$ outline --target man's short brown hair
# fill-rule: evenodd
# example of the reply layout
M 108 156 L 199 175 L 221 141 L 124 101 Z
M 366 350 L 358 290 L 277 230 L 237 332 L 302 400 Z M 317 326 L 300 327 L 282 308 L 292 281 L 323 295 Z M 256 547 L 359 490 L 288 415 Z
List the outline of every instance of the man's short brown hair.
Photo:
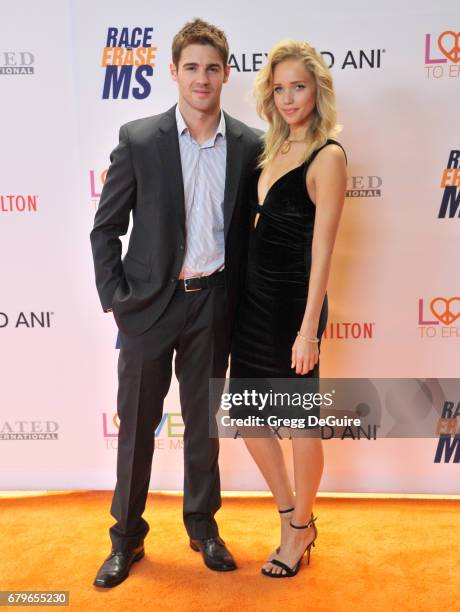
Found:
M 224 32 L 215 26 L 198 18 L 186 23 L 180 31 L 175 36 L 172 43 L 172 60 L 177 69 L 179 63 L 182 51 L 184 48 L 192 44 L 205 44 L 210 45 L 216 49 L 221 57 L 224 67 L 228 64 L 229 50 L 228 42 Z

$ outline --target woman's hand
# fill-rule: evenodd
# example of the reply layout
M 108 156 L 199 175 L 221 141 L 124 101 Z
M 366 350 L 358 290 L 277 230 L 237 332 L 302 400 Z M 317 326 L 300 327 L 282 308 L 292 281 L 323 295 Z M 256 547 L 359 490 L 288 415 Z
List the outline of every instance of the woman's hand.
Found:
M 315 367 L 319 359 L 319 354 L 318 343 L 309 341 L 298 336 L 297 337 L 292 348 L 291 368 L 295 368 L 296 374 L 306 374 Z

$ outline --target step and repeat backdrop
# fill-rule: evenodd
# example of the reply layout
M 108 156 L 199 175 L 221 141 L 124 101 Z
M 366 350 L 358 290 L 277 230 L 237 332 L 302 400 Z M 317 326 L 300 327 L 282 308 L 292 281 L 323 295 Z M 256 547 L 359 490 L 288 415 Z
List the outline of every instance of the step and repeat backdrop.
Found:
M 231 75 L 223 94 L 223 108 L 254 127 L 265 129 L 257 115 L 251 91 L 255 77 L 272 45 L 284 38 L 304 39 L 321 51 L 335 79 L 342 142 L 348 153 L 348 191 L 332 267 L 329 291 L 330 315 L 322 350 L 322 376 L 341 378 L 411 378 L 412 394 L 430 380 L 458 377 L 460 349 L 460 287 L 458 265 L 460 198 L 460 9 L 456 0 L 382 3 L 298 0 L 219 3 L 201 0 L 168 4 L 149 1 L 29 0 L 13 3 L 0 0 L 0 89 L 2 134 L 0 150 L 0 489 L 109 488 L 114 487 L 118 424 L 116 414 L 117 330 L 111 315 L 102 313 L 94 284 L 89 234 L 120 125 L 130 120 L 162 112 L 176 102 L 176 86 L 169 76 L 171 40 L 186 21 L 199 16 L 223 28 L 229 37 Z M 434 432 L 427 438 L 325 440 L 326 465 L 322 491 L 417 493 L 460 493 L 460 442 L 454 419 L 460 421 L 460 396 L 453 393 L 449 401 L 449 441 Z M 181 490 L 183 475 L 183 428 L 175 378 L 164 406 L 164 417 L 157 431 L 151 488 Z M 224 439 L 221 444 L 222 488 L 229 490 L 262 490 L 266 487 L 241 440 Z M 140 44 L 144 47 L 141 65 L 133 65 L 131 48 Z M 379 397 L 382 406 L 396 398 Z M 403 397 L 398 410 L 404 415 Z

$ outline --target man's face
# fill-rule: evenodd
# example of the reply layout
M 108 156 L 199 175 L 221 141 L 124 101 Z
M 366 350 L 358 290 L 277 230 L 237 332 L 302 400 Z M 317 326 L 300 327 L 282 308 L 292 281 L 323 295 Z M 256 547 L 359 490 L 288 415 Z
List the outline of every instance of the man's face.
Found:
M 177 69 L 174 63 L 170 65 L 171 76 L 178 84 L 180 102 L 197 111 L 207 113 L 217 110 L 220 106 L 220 96 L 223 83 L 227 82 L 229 76 L 230 66 L 224 67 L 222 60 L 218 52 L 213 46 L 206 44 L 192 44 L 183 48 Z

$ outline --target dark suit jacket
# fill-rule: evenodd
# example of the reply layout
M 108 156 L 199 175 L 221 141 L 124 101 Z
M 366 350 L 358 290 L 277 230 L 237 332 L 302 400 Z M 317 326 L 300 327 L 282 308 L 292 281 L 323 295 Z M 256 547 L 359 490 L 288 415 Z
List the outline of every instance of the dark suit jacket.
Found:
M 110 155 L 111 161 L 97 211 L 91 236 L 97 288 L 103 309 L 112 308 L 119 328 L 128 335 L 140 335 L 158 320 L 173 295 L 185 254 L 185 218 L 184 195 L 180 154 L 174 106 L 165 113 L 127 123 L 120 128 L 119 144 Z M 245 269 L 250 218 L 248 187 L 261 146 L 261 132 L 254 130 L 224 113 L 226 124 L 227 152 L 224 204 L 225 263 L 225 281 L 227 289 L 229 324 L 233 322 L 237 306 Z M 127 233 L 131 211 L 133 216 L 133 225 L 126 257 L 121 261 L 121 243 L 118 237 Z

